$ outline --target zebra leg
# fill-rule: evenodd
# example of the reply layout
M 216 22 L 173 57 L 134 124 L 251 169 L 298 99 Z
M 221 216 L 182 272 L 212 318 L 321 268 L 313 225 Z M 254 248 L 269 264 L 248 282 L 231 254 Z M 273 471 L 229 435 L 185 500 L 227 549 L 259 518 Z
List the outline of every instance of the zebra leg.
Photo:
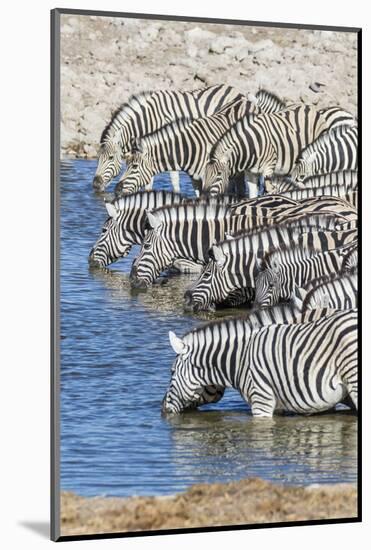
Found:
M 180 191 L 180 179 L 179 172 L 177 171 L 171 171 L 170 173 L 170 177 L 174 192 L 179 193 Z

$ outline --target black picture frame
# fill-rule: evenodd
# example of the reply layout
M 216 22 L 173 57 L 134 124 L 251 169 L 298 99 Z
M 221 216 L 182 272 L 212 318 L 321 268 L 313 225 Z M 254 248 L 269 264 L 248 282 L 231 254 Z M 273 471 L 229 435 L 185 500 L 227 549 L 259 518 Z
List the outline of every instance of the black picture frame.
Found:
M 362 29 L 357 27 L 342 27 L 313 24 L 278 23 L 272 22 L 151 14 L 57 8 L 51 11 L 51 164 L 51 372 L 51 431 L 50 435 L 51 445 L 51 493 L 50 506 L 51 540 L 56 541 L 67 541 L 151 536 L 173 534 L 228 531 L 259 529 L 305 525 L 316 525 L 354 523 L 362 521 L 362 443 L 361 439 L 362 425 L 362 376 L 359 377 L 358 446 L 357 460 L 358 464 L 357 496 L 358 506 L 357 517 L 255 524 L 247 525 L 206 526 L 201 528 L 167 529 L 152 531 L 117 532 L 100 534 L 96 533 L 80 535 L 62 536 L 60 532 L 60 377 L 59 345 L 60 325 L 59 261 L 60 257 L 59 237 L 60 233 L 60 205 L 59 184 L 60 162 L 60 41 L 60 15 L 73 15 L 127 18 L 148 20 L 173 21 L 253 26 L 345 32 L 357 33 L 357 83 L 358 105 L 358 123 L 360 139 L 358 177 L 362 181 L 362 48 Z M 358 318 L 359 322 L 358 341 L 358 350 L 360 373 L 362 374 L 362 358 L 361 354 L 362 344 L 361 324 L 362 312 L 362 255 L 359 254 L 359 301 Z M 359 248 L 362 249 L 362 199 L 360 191 L 358 199 L 359 231 Z

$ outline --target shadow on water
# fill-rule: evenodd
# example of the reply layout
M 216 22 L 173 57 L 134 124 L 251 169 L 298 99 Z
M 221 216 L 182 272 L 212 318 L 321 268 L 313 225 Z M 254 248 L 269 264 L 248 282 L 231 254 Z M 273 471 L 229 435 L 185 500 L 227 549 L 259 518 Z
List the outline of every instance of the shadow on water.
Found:
M 172 330 L 181 335 L 203 322 L 221 316 L 236 315 L 234 309 L 194 315 L 183 313 L 183 293 L 197 276 L 170 276 L 165 284 L 156 284 L 145 292 L 133 291 L 130 286 L 129 274 L 132 261 L 139 250 L 134 247 L 129 256 L 105 269 L 88 269 L 88 254 L 107 216 L 103 198 L 111 198 L 110 192 L 100 195 L 93 194 L 91 185 L 96 165 L 94 161 L 76 160 L 61 163 L 61 481 L 61 488 L 86 496 L 99 495 L 123 496 L 153 494 L 168 494 L 183 490 L 192 483 L 223 481 L 258 475 L 264 478 L 285 483 L 315 483 L 356 481 L 356 418 L 351 415 L 338 414 L 318 417 L 277 417 L 270 421 L 253 419 L 248 408 L 236 391 L 228 390 L 222 400 L 201 410 L 169 419 L 161 417 L 161 401 L 170 379 L 170 368 L 175 356 L 168 342 L 168 331 Z M 180 180 L 182 191 L 190 194 L 190 179 L 183 175 Z M 169 178 L 167 174 L 163 179 L 158 178 L 156 185 L 169 186 Z

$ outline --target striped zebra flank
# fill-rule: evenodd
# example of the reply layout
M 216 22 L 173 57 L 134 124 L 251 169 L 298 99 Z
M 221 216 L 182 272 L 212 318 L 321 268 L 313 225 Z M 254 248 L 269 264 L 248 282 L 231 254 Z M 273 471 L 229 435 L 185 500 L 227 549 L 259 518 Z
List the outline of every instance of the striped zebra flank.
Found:
M 230 128 L 211 150 L 209 160 L 206 166 L 203 189 L 213 195 L 221 194 L 225 191 L 230 177 L 238 173 L 247 172 L 261 176 L 265 178 L 275 175 L 286 175 L 290 174 L 301 151 L 331 127 L 335 127 L 341 124 L 354 125 L 354 119 L 351 114 L 337 107 L 320 110 L 308 105 L 301 105 L 271 114 L 250 115 L 242 118 Z
M 342 171 L 356 171 L 358 167 L 358 128 L 355 126 L 344 125 L 331 129 L 302 150 L 298 159 L 291 173 L 291 179 L 304 187 L 303 181 L 308 177 L 321 174 L 327 174 Z
M 218 398 L 224 388 L 234 388 L 250 406 L 254 417 L 271 417 L 277 409 L 307 415 L 329 410 L 349 397 L 357 408 L 357 310 L 330 313 L 313 322 L 282 324 L 250 323 L 248 319 L 234 319 L 210 323 L 189 332 L 181 339 L 172 332 L 169 333 L 170 343 L 176 355 L 171 371 L 171 380 L 162 402 L 162 413 L 167 414 L 177 414 L 200 405 L 200 396 L 204 396 L 205 388 L 219 388 Z
M 344 260 L 356 244 L 352 243 L 339 248 L 320 252 L 304 246 L 288 246 L 273 250 L 264 257 L 260 267 L 260 272 L 255 279 L 255 303 L 262 307 L 290 300 L 294 292 L 296 286 L 301 287 L 310 281 L 324 275 L 336 274 L 342 271 L 344 267 Z
M 357 267 L 347 270 L 346 268 L 339 274 L 334 274 L 318 278 L 299 289 L 301 303 L 300 307 L 303 312 L 313 310 L 319 308 L 329 308 L 341 310 L 358 308 L 358 276 Z M 296 303 L 299 308 L 298 300 Z
M 325 250 L 343 243 L 343 237 L 347 232 L 341 233 L 334 231 L 335 221 L 332 215 L 310 214 L 299 216 L 295 219 L 269 226 L 262 229 L 256 228 L 248 232 L 244 231 L 237 233 L 213 246 L 208 255 L 209 259 L 199 278 L 185 293 L 184 297 L 186 310 L 196 312 L 200 310 L 209 309 L 225 302 L 230 294 L 242 289 L 255 289 L 255 279 L 259 271 L 259 267 L 263 258 L 272 248 L 281 247 L 300 242 L 301 238 L 317 235 L 309 240 L 312 246 L 318 246 L 318 250 Z M 350 231 L 349 239 L 354 239 L 354 231 Z
M 211 115 L 232 101 L 244 96 L 233 87 L 225 85 L 215 85 L 191 91 L 170 90 L 148 91 L 132 96 L 113 113 L 110 121 L 102 132 L 98 157 L 98 164 L 92 186 L 99 191 L 103 191 L 113 178 L 119 174 L 126 155 L 131 152 L 132 141 L 143 136 L 154 132 L 163 126 L 179 118 L 197 118 Z
M 302 185 L 305 189 L 312 189 L 332 187 L 345 187 L 351 191 L 354 191 L 358 189 L 358 171 L 352 170 L 335 172 L 308 177 L 303 180 Z M 270 182 L 270 187 L 267 186 L 267 192 L 271 194 L 284 194 L 286 197 L 286 192 L 298 191 L 298 185 L 289 177 L 273 177 Z

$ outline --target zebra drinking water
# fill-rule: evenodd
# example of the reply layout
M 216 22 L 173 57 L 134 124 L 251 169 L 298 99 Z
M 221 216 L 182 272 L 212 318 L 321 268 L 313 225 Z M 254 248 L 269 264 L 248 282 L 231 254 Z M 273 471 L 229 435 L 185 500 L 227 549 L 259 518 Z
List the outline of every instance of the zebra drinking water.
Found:
M 290 174 L 301 150 L 327 130 L 340 124 L 354 125 L 354 117 L 342 109 L 337 107 L 319 110 L 312 106 L 306 105 L 293 107 L 275 113 L 244 117 L 232 126 L 212 149 L 206 167 L 203 188 L 212 195 L 222 194 L 225 190 L 230 176 L 242 172 L 247 172 L 267 177 Z
M 203 203 L 165 207 L 147 213 L 147 218 L 151 228 L 147 233 L 140 252 L 133 264 L 131 275 L 132 286 L 140 288 L 146 288 L 155 281 L 162 271 L 171 266 L 175 261 L 186 260 L 193 265 L 192 271 L 199 272 L 207 260 L 208 251 L 213 243 L 224 238 L 226 232 L 248 229 L 259 224 L 273 223 L 273 220 L 249 214 L 233 215 L 229 206 Z
M 198 311 L 204 309 L 208 309 L 224 302 L 231 293 L 243 289 L 255 289 L 255 279 L 259 271 L 260 260 L 274 247 L 278 247 L 296 243 L 304 244 L 308 243 L 319 250 L 325 250 L 338 247 L 347 242 L 352 242 L 357 231 L 353 230 L 340 232 L 334 231 L 336 220 L 331 214 L 303 214 L 294 219 L 264 228 L 257 228 L 247 233 L 235 234 L 230 238 L 213 246 L 209 253 L 209 260 L 199 278 L 185 293 L 185 309 L 189 311 Z
M 254 417 L 271 417 L 277 409 L 281 409 L 301 414 L 312 414 L 330 409 L 349 396 L 357 408 L 357 310 L 351 310 L 344 312 L 336 312 L 312 322 L 292 324 L 264 324 L 251 323 L 247 320 L 235 319 L 210 323 L 187 333 L 183 338 L 177 337 L 173 332 L 169 333 L 170 343 L 177 356 L 172 366 L 170 383 L 162 402 L 162 412 L 166 414 L 177 414 L 196 405 L 205 387 L 215 386 L 236 389 L 250 406 Z
M 132 140 L 153 132 L 165 125 L 179 118 L 187 117 L 192 119 L 210 115 L 216 112 L 225 105 L 244 96 L 234 88 L 226 85 L 215 85 L 200 89 L 189 91 L 170 90 L 148 91 L 130 97 L 127 103 L 122 104 L 113 114 L 110 121 L 105 128 L 101 136 L 98 157 L 98 164 L 93 182 L 93 186 L 96 190 L 103 191 L 113 178 L 118 175 L 121 170 L 125 156 L 131 152 Z
M 181 195 L 163 191 L 151 191 L 138 193 L 129 194 L 122 198 L 111 203 L 106 203 L 106 207 L 109 217 L 103 225 L 100 236 L 89 253 L 89 261 L 90 265 L 98 267 L 105 267 L 110 264 L 125 256 L 129 253 L 132 246 L 136 244 L 140 245 L 144 239 L 145 233 L 146 211 L 166 205 L 178 204 L 184 199 Z

